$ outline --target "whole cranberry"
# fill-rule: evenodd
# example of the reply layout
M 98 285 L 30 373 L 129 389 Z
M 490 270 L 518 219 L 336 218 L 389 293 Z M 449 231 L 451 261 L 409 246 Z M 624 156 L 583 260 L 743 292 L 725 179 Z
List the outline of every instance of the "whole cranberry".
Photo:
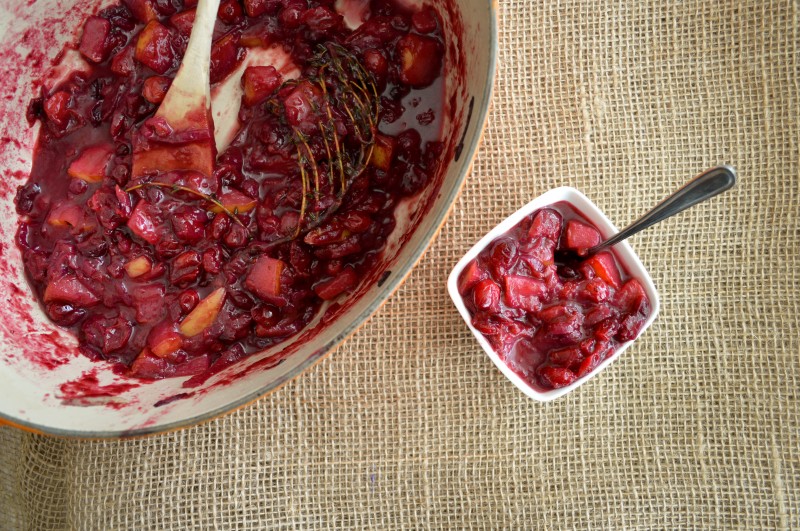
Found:
M 117 164 L 112 170 L 110 176 L 117 184 L 122 185 L 126 184 L 129 180 L 130 174 L 128 167 L 122 164 Z
M 246 310 L 250 310 L 254 304 L 253 300 L 247 294 L 241 290 L 237 289 L 230 289 L 227 293 L 230 300 L 234 305 L 238 307 Z
M 411 23 L 414 29 L 418 32 L 424 34 L 434 32 L 437 28 L 438 24 L 435 12 L 430 8 L 423 8 L 412 15 Z
M 343 19 L 341 15 L 323 6 L 318 6 L 304 12 L 301 19 L 303 23 L 307 25 L 312 30 L 318 32 L 326 33 L 340 25 Z
M 173 230 L 178 238 L 189 243 L 196 243 L 204 237 L 205 233 L 205 226 L 208 220 L 208 216 L 207 211 L 190 205 L 185 205 L 176 209 L 171 220 Z
M 220 5 L 218 11 L 218 18 L 228 24 L 234 24 L 242 18 L 243 12 L 238 0 L 225 0 Z
M 215 275 L 219 273 L 222 268 L 222 261 L 223 257 L 221 249 L 215 246 L 204 251 L 202 255 L 202 265 L 204 270 L 211 275 Z
M 126 234 L 120 230 L 117 230 L 112 233 L 112 237 L 115 244 L 120 252 L 124 255 L 129 253 L 132 247 L 133 243 L 130 237 Z
M 23 186 L 19 186 L 15 200 L 18 213 L 23 214 L 30 213 L 33 207 L 34 201 L 41 191 L 41 189 L 38 184 L 32 183 L 29 182 Z
M 381 122 L 388 124 L 396 122 L 403 114 L 405 110 L 400 101 L 391 98 L 381 97 Z
M 200 271 L 201 256 L 199 252 L 192 250 L 187 250 L 176 256 L 171 265 L 170 278 L 171 283 L 178 286 L 185 286 L 190 284 L 198 278 Z
M 182 312 L 185 314 L 187 314 L 193 310 L 199 302 L 200 298 L 196 290 L 192 289 L 186 289 L 179 294 L 178 298 L 178 302 Z
M 498 284 L 490 279 L 486 279 L 475 285 L 473 295 L 475 306 L 480 310 L 498 311 L 499 307 L 499 301 L 501 292 L 500 287 Z
M 154 245 L 156 253 L 159 258 L 165 259 L 173 257 L 180 253 L 183 250 L 184 246 L 170 231 L 162 231 L 157 242 Z
M 403 32 L 407 32 L 410 28 L 411 24 L 408 18 L 404 16 L 396 15 L 398 16 L 393 17 L 391 21 L 391 26 L 394 28 Z
M 342 261 L 338 259 L 334 259 L 329 261 L 325 263 L 325 272 L 329 275 L 333 276 L 337 275 L 341 272 L 344 265 Z
M 122 349 L 127 344 L 132 332 L 132 328 L 131 323 L 121 316 L 111 317 L 105 317 L 101 315 L 95 315 L 84 322 L 81 328 L 82 339 L 88 344 L 101 350 L 105 354 Z
M 519 260 L 519 256 L 517 244 L 513 239 L 508 238 L 504 238 L 495 242 L 491 247 L 489 257 L 490 261 L 489 266 L 492 273 L 496 280 L 500 280 L 512 270 Z
M 412 164 L 416 164 L 420 161 L 421 149 L 421 134 L 415 129 L 406 129 L 397 135 L 396 140 L 396 149 L 399 156 L 404 160 Z
M 227 233 L 224 237 L 224 242 L 229 248 L 234 249 L 244 246 L 247 242 L 248 238 L 247 230 L 239 224 L 232 225 Z
M 69 326 L 73 325 L 86 316 L 87 313 L 85 309 L 77 308 L 67 303 L 51 303 L 46 306 L 47 313 L 56 324 L 63 326 Z
M 280 318 L 280 312 L 277 307 L 267 304 L 254 306 L 251 310 L 251 315 L 254 321 L 264 326 L 272 326 L 278 322 Z
M 303 13 L 307 10 L 307 5 L 306 0 L 289 0 L 283 9 L 278 13 L 278 20 L 283 27 L 287 29 L 295 29 L 301 26 Z
M 243 180 L 239 186 L 239 189 L 245 194 L 253 198 L 259 198 L 259 184 L 256 180 L 249 178 Z
M 88 183 L 81 179 L 71 179 L 69 185 L 68 190 L 71 195 L 76 196 L 81 194 L 85 192 L 88 188 Z
M 228 229 L 230 225 L 230 219 L 227 215 L 223 214 L 217 214 L 211 223 L 210 230 L 210 234 L 212 238 L 218 240 L 222 239 Z

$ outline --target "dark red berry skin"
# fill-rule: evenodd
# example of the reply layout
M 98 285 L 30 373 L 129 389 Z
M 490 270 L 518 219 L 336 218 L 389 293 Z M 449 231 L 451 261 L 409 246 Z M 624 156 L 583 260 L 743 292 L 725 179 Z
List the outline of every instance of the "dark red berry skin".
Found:
M 501 358 L 533 388 L 542 391 L 565 387 L 592 373 L 624 343 L 636 338 L 651 312 L 649 300 L 640 282 L 629 275 L 620 265 L 613 253 L 605 252 L 568 267 L 556 264 L 556 254 L 560 249 L 583 247 L 595 241 L 599 233 L 580 212 L 565 201 L 538 210 L 525 218 L 508 232 L 490 243 L 461 273 L 458 289 L 472 318 L 472 325 L 485 336 Z
M 89 65 L 30 103 L 29 117 L 42 121 L 30 181 L 19 189 L 15 203 L 22 220 L 17 238 L 32 288 L 51 320 L 74 331 L 84 352 L 94 359 L 104 358 L 128 368 L 128 375 L 149 378 L 197 375 L 197 371 L 218 370 L 240 358 L 280 343 L 304 328 L 324 304 L 341 305 L 352 299 L 365 279 L 380 278 L 384 247 L 396 224 L 395 209 L 406 198 L 441 183 L 446 138 L 440 128 L 445 111 L 442 54 L 425 54 L 446 49 L 439 16 L 432 7 L 414 14 L 399 0 L 369 0 L 370 18 L 356 31 L 349 29 L 331 1 L 283 0 L 221 0 L 211 51 L 211 84 L 223 81 L 256 46 L 284 50 L 304 77 L 314 69 L 315 54 L 322 43 L 337 43 L 360 62 L 374 82 L 381 109 L 376 119 L 383 159 L 369 157 L 342 106 L 328 107 L 318 83 L 283 84 L 286 71 L 268 67 L 245 69 L 242 79 L 241 131 L 208 172 L 166 171 L 144 177 L 134 175 L 132 161 L 148 134 L 172 134 L 159 121 L 151 119 L 171 87 L 192 30 L 196 1 L 121 0 L 86 19 L 79 30 L 79 51 Z M 303 189 L 298 162 L 326 157 L 320 126 L 330 122 L 350 162 L 363 155 L 364 167 L 341 192 L 330 190 L 331 175 L 321 172 L 317 192 Z M 183 326 L 194 312 L 205 316 L 201 330 Z M 490 287 L 489 309 L 499 307 L 499 286 Z M 309 152 L 298 154 L 295 131 L 302 132 Z M 317 224 L 303 223 L 322 212 L 326 218 Z M 401 70 L 395 59 L 401 51 L 408 65 Z M 208 299 L 224 286 L 223 298 Z M 302 200 L 310 203 L 301 221 Z M 170 138 L 177 147 L 186 139 Z

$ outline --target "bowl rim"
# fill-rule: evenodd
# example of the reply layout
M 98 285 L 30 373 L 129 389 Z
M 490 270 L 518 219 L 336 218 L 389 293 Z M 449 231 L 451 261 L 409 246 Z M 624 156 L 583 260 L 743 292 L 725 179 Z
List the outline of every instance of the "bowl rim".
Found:
M 359 314 L 336 336 L 314 352 L 304 361 L 288 372 L 269 384 L 224 405 L 201 414 L 161 425 L 140 427 L 127 430 L 100 430 L 82 431 L 49 427 L 16 418 L 0 411 L 0 427 L 6 426 L 37 434 L 77 440 L 116 440 L 152 436 L 176 431 L 196 426 L 231 413 L 273 393 L 317 364 L 328 358 L 338 346 L 355 333 L 399 288 L 419 262 L 424 254 L 436 239 L 449 215 L 454 209 L 455 203 L 463 188 L 467 176 L 470 172 L 480 144 L 484 135 L 494 91 L 494 86 L 497 70 L 498 40 L 498 5 L 494 0 L 486 3 L 491 16 L 488 21 L 489 47 L 488 73 L 483 90 L 484 98 L 472 111 L 472 119 L 476 126 L 476 132 L 463 147 L 462 154 L 469 156 L 454 181 L 454 186 L 443 198 L 448 207 L 436 213 L 430 227 L 423 235 L 423 242 L 409 256 L 405 266 L 394 271 L 376 294 L 374 301 Z M 470 127 L 469 120 L 464 127 Z
M 547 391 L 541 391 L 532 387 L 506 364 L 500 358 L 488 341 L 471 323 L 471 317 L 458 290 L 458 278 L 465 267 L 485 248 L 495 239 L 509 231 L 527 216 L 537 210 L 561 201 L 568 202 L 596 226 L 604 237 L 608 237 L 619 231 L 601 209 L 581 192 L 573 187 L 565 186 L 553 189 L 537 197 L 510 215 L 498 224 L 469 249 L 454 267 L 447 280 L 448 292 L 460 315 L 484 351 L 501 373 L 528 397 L 541 402 L 548 402 L 567 394 L 594 378 L 620 357 L 644 332 L 655 320 L 660 310 L 660 298 L 652 278 L 628 242 L 624 241 L 614 246 L 615 255 L 631 276 L 641 282 L 651 302 L 651 313 L 635 338 L 620 345 L 613 354 L 598 365 L 591 373 L 567 386 Z

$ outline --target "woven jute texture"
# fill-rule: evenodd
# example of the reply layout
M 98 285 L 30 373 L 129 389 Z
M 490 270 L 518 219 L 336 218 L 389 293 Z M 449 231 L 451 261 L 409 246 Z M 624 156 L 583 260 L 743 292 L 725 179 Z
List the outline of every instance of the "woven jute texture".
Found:
M 800 222 L 800 5 L 799 1 L 741 0 L 706 1 L 508 0 L 500 3 L 500 52 L 495 97 L 484 142 L 462 194 L 440 236 L 399 292 L 357 333 L 324 362 L 273 395 L 228 416 L 179 433 L 125 442 L 73 442 L 0 430 L 0 527 L 15 529 L 405 528 L 646 529 L 800 529 Z M 632 242 L 662 294 L 662 312 L 652 328 L 607 371 L 572 394 L 546 406 L 530 400 L 508 383 L 481 351 L 447 297 L 444 280 L 457 259 L 494 224 L 538 194 L 561 184 L 584 190 L 619 226 L 627 223 L 700 170 L 724 161 L 735 165 L 741 174 L 738 188 L 636 237 Z

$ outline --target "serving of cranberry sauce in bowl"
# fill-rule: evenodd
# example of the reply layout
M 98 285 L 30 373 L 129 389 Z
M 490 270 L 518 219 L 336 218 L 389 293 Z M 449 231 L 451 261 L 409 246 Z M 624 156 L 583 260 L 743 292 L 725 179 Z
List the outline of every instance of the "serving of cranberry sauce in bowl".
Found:
M 610 220 L 583 194 L 573 188 L 563 187 L 545 193 L 510 216 L 478 242 L 457 264 L 448 279 L 448 291 L 460 313 L 489 357 L 507 378 L 528 396 L 540 401 L 549 401 L 570 392 L 606 368 L 654 321 L 659 309 L 659 300 L 652 279 L 626 241 L 591 256 L 579 257 L 582 252 L 617 232 Z
M 321 358 L 368 317 L 399 285 L 438 231 L 464 179 L 480 137 L 490 97 L 496 47 L 495 15 L 490 1 L 344 0 L 221 0 L 215 21 L 210 56 L 210 110 L 185 116 L 207 127 L 181 131 L 163 117 L 196 18 L 201 21 L 197 0 L 119 0 L 115 2 L 44 2 L 2 8 L 4 83 L 2 126 L 4 185 L 0 190 L 3 272 L 0 285 L 7 302 L 0 325 L 0 375 L 6 388 L 0 400 L 0 421 L 49 433 L 90 437 L 113 437 L 151 433 L 189 425 L 236 408 L 278 387 Z

